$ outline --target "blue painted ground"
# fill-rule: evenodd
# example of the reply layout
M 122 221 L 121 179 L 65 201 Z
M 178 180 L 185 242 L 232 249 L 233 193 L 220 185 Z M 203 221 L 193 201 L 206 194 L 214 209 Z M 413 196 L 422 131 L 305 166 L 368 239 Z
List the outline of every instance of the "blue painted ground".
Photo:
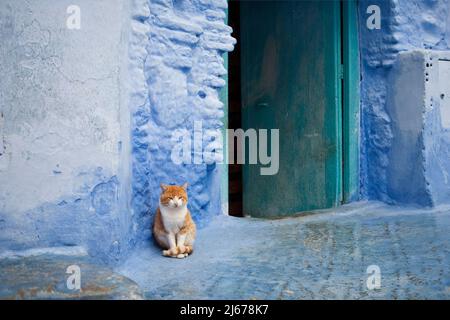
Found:
M 377 203 L 359 203 L 342 207 L 336 211 L 330 211 L 301 217 L 278 220 L 262 220 L 221 216 L 214 219 L 210 225 L 199 231 L 195 254 L 183 260 L 161 257 L 159 249 L 146 247 L 139 250 L 122 266 L 116 270 L 137 282 L 144 292 L 147 299 L 382 299 L 450 299 L 450 211 L 449 207 L 430 210 L 401 209 Z M 366 285 L 368 265 L 378 265 L 381 270 L 381 289 L 369 290 Z
M 162 258 L 159 249 L 149 244 L 137 249 L 125 263 L 113 270 L 95 264 L 86 257 L 75 252 L 73 256 L 39 254 L 35 250 L 33 255 L 24 257 L 0 257 L 0 298 L 107 299 L 133 299 L 143 297 L 149 299 L 396 299 L 450 299 L 450 207 L 442 207 L 431 210 L 395 208 L 378 203 L 359 203 L 345 206 L 333 211 L 325 211 L 299 217 L 276 220 L 265 220 L 216 216 L 209 226 L 199 230 L 195 254 L 185 259 Z M 67 290 L 65 268 L 71 264 L 81 264 L 82 276 L 82 292 L 75 293 Z M 369 265 L 378 265 L 381 271 L 381 289 L 369 290 L 366 284 Z

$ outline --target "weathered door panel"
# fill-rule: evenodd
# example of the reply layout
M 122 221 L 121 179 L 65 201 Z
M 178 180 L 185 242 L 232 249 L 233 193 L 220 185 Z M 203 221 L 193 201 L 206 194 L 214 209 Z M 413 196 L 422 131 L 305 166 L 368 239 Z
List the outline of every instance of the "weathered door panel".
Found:
M 283 216 L 302 211 L 336 206 L 341 201 L 341 97 L 340 62 L 340 16 L 339 1 L 242 1 L 240 10 L 241 14 L 241 46 L 242 118 L 244 130 L 251 128 L 257 129 L 279 129 L 279 170 L 277 175 L 260 175 L 260 165 L 249 165 L 247 160 L 243 170 L 243 193 L 244 213 L 253 216 Z

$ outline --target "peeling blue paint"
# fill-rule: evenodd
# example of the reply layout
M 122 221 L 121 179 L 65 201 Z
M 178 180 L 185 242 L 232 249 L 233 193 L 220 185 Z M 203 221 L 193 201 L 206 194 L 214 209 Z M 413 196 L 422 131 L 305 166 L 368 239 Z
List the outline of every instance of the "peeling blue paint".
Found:
M 4 212 L 0 212 L 1 221 L 0 248 L 12 250 L 22 250 L 35 247 L 82 246 L 88 249 L 90 255 L 95 258 L 106 263 L 117 261 L 124 256 L 129 248 L 123 241 L 125 237 L 122 229 L 122 222 L 117 212 L 118 203 L 117 198 L 118 180 L 114 175 L 111 179 L 95 184 L 91 192 L 64 198 L 54 204 L 46 203 L 36 208 L 27 211 L 22 218 Z

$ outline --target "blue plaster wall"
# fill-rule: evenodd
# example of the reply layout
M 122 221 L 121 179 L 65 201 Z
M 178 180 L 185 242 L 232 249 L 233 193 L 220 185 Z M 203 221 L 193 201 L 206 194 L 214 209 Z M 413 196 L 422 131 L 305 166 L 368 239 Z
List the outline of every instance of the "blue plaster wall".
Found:
M 450 51 L 423 50 L 400 51 L 388 80 L 387 103 L 387 109 L 391 120 L 393 136 L 392 143 L 388 156 L 389 164 L 387 169 L 388 185 L 388 191 L 392 199 L 400 203 L 409 203 L 425 206 L 433 206 L 443 203 L 448 203 L 450 196 L 450 182 L 448 178 L 450 170 L 450 144 L 449 107 L 446 100 L 450 83 L 450 72 L 446 72 L 450 65 Z
M 120 0 L 96 1 L 85 0 L 33 1 L 2 0 L 0 6 L 0 140 L 0 252 L 38 247 L 83 247 L 94 257 L 106 262 L 118 260 L 129 248 L 131 221 L 129 215 L 130 155 L 129 115 L 126 83 L 128 67 L 129 2 Z M 69 30 L 66 26 L 67 6 L 77 4 L 81 10 L 81 30 Z
M 224 67 L 223 53 L 232 50 L 236 40 L 230 36 L 232 29 L 224 23 L 227 0 L 151 0 L 140 2 L 140 11 L 136 14 L 133 22 L 136 40 L 133 45 L 132 51 L 136 52 L 136 66 L 135 70 L 140 81 L 144 79 L 145 86 L 139 85 L 132 109 L 132 182 L 133 198 L 132 203 L 134 228 L 137 241 L 149 238 L 151 221 L 158 205 L 160 190 L 159 183 L 178 184 L 188 182 L 189 206 L 195 220 L 201 228 L 211 217 L 221 212 L 219 167 L 215 164 L 176 164 L 171 161 L 171 152 L 175 142 L 171 138 L 175 129 L 185 129 L 193 135 L 194 121 L 201 121 L 204 131 L 222 128 L 223 104 L 219 98 L 219 89 L 227 84 L 223 78 L 227 71 Z M 200 149 L 204 149 L 208 142 L 204 142 Z
M 57 1 L 21 1 L 5 0 L 0 3 L 0 94 L 0 251 L 5 252 L 40 247 L 82 247 L 93 257 L 109 263 L 124 258 L 137 242 L 150 238 L 151 219 L 157 207 L 161 183 L 189 183 L 190 208 L 200 227 L 221 211 L 219 170 L 215 163 L 176 165 L 171 160 L 170 155 L 174 142 L 170 139 L 174 128 L 192 130 L 194 121 L 201 121 L 204 131 L 222 128 L 223 106 L 219 98 L 219 89 L 225 85 L 222 53 L 232 50 L 236 40 L 230 36 L 232 29 L 224 24 L 226 0 L 145 0 Z M 81 10 L 81 30 L 66 29 L 67 6 L 77 4 Z
M 393 163 L 392 152 L 396 124 L 391 117 L 387 101 L 388 89 L 391 83 L 389 79 L 391 73 L 396 72 L 394 66 L 399 52 L 405 52 L 417 49 L 448 50 L 450 45 L 450 3 L 445 0 L 395 0 L 369 1 L 361 0 L 359 4 L 361 63 L 362 80 L 361 85 L 361 190 L 363 198 L 382 200 L 388 203 L 403 203 L 430 206 L 435 204 L 432 195 L 426 192 L 436 193 L 437 202 L 448 202 L 450 197 L 443 196 L 442 189 L 448 189 L 448 186 L 436 184 L 434 191 L 426 185 L 429 181 L 425 180 L 417 181 L 417 190 L 424 191 L 400 194 L 393 191 L 389 186 Z M 366 20 L 369 15 L 366 11 L 369 5 L 378 5 L 381 9 L 381 30 L 369 30 L 366 26 Z M 431 138 L 443 150 L 449 147 L 447 140 L 436 137 Z M 446 168 L 433 171 L 434 176 L 444 175 Z M 413 182 L 405 178 L 403 183 L 406 191 Z M 418 170 L 425 170 L 427 164 L 419 164 Z M 406 117 L 394 120 L 409 121 Z M 403 166 L 412 166 L 414 163 L 404 163 Z M 434 126 L 433 122 L 427 122 L 427 126 Z M 444 163 L 448 163 L 448 159 L 441 159 Z M 415 147 L 420 149 L 420 142 Z M 442 153 L 443 158 L 447 153 Z

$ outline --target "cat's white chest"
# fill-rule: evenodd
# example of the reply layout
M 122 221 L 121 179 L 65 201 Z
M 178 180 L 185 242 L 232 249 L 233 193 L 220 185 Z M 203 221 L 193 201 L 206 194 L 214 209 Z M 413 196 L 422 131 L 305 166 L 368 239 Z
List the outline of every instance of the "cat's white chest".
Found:
M 187 212 L 187 208 L 186 206 L 174 208 L 170 208 L 162 206 L 160 206 L 160 209 L 164 226 L 166 231 L 177 234 L 182 227 L 184 226 L 185 219 Z

